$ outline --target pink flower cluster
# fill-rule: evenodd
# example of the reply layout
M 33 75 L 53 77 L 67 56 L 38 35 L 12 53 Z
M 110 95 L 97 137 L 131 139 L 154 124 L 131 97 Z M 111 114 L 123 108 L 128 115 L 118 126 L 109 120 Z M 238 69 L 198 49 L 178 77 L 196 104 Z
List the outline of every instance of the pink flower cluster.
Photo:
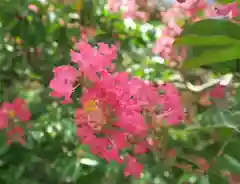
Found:
M 181 1 L 179 0 L 174 3 L 172 7 L 167 10 L 167 11 L 162 13 L 162 20 L 165 25 L 162 35 L 156 42 L 153 51 L 155 54 L 159 54 L 163 59 L 167 60 L 170 65 L 174 67 L 179 63 L 183 62 L 187 55 L 186 48 L 178 48 L 173 47 L 174 39 L 179 36 L 183 30 L 183 26 L 187 20 L 190 23 L 198 21 L 202 19 L 209 18 L 214 18 L 223 17 L 231 19 L 239 15 L 239 10 L 237 6 L 237 2 L 231 3 L 226 5 L 210 4 L 205 0 L 189 0 Z M 201 14 L 203 15 L 200 18 L 199 15 Z
M 12 103 L 4 102 L 0 107 L 0 129 L 7 129 L 7 133 L 8 143 L 12 143 L 13 140 L 18 141 L 22 144 L 24 144 L 24 132 L 23 128 L 19 125 L 16 123 L 21 122 L 25 122 L 29 120 L 30 120 L 31 114 L 28 108 L 26 103 L 23 99 L 19 98 L 16 98 Z
M 28 7 L 28 9 L 34 12 L 34 13 L 38 13 L 39 10 L 37 6 L 33 4 L 29 4 Z
M 210 90 L 210 96 L 214 99 L 224 99 L 226 95 L 226 86 L 219 84 L 217 84 L 214 88 Z
M 224 17 L 229 19 L 233 19 L 238 16 L 240 15 L 240 11 L 239 10 L 237 1 L 236 1 L 232 3 L 230 3 L 225 5 L 217 4 L 214 6 L 208 6 L 205 10 L 205 16 L 210 18 L 213 17 L 211 18 L 217 17 L 215 18 L 220 17 Z
M 122 0 L 108 0 L 107 7 L 110 12 L 119 13 L 122 7 L 123 9 L 123 18 L 129 18 L 141 20 L 146 21 L 149 19 L 149 14 L 147 12 L 141 11 L 139 9 L 138 0 L 126 0 L 128 1 Z M 142 0 L 144 1 L 146 0 Z M 147 4 L 146 5 L 147 7 Z
M 117 49 L 113 44 L 110 48 L 107 44 L 102 43 L 98 43 L 96 47 L 92 47 L 86 40 L 82 40 L 76 46 L 79 51 L 71 51 L 72 62 L 79 66 L 75 68 L 69 65 L 55 67 L 53 71 L 54 75 L 49 86 L 53 91 L 51 95 L 59 98 L 64 97 L 63 103 L 72 103 L 71 95 L 77 86 L 81 86 L 83 93 L 80 99 L 81 108 L 77 109 L 75 119 L 77 129 L 76 133 L 81 139 L 82 144 L 89 146 L 91 152 L 106 160 L 107 162 L 114 161 L 120 164 L 125 164 L 125 176 L 134 175 L 139 178 L 143 168 L 137 159 L 138 155 L 143 154 L 151 149 L 153 137 L 152 136 L 153 127 L 167 121 L 168 126 L 178 124 L 184 119 L 184 114 L 180 100 L 180 96 L 174 85 L 167 83 L 157 87 L 148 82 L 132 76 L 126 72 L 114 72 L 113 60 L 117 57 Z M 160 106 L 160 110 L 156 109 Z M 147 116 L 151 116 L 150 120 Z

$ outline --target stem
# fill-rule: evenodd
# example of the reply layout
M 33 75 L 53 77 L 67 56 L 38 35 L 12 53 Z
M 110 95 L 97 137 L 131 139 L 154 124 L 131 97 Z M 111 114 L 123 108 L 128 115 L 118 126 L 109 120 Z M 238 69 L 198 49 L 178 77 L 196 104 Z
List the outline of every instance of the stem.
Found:
M 215 157 L 213 157 L 213 159 L 211 161 L 211 165 L 215 163 L 214 162 L 217 158 L 218 157 L 222 155 L 226 147 L 229 143 L 231 138 L 230 138 L 226 140 L 217 153 Z
M 168 128 L 167 126 L 163 126 L 161 130 L 162 135 L 162 139 L 161 146 L 162 144 L 161 149 L 161 155 L 164 160 L 167 156 L 168 144 L 168 134 L 169 136 Z

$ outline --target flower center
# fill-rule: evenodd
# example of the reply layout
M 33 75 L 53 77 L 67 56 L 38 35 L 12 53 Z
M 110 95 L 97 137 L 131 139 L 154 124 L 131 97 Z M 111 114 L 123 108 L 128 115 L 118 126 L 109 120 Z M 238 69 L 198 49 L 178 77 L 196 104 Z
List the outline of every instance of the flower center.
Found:
M 101 131 L 103 127 L 106 123 L 107 122 L 107 118 L 103 110 L 96 101 L 92 100 L 91 100 L 84 104 L 84 110 L 86 113 L 87 118 L 89 126 L 95 131 L 97 132 Z
M 88 112 L 95 111 L 99 108 L 97 102 L 95 100 L 92 100 L 88 101 L 88 102 L 84 104 L 84 108 L 85 112 Z
M 16 116 L 16 112 L 14 110 L 10 110 L 9 112 L 8 110 L 8 116 L 11 118 L 15 118 Z

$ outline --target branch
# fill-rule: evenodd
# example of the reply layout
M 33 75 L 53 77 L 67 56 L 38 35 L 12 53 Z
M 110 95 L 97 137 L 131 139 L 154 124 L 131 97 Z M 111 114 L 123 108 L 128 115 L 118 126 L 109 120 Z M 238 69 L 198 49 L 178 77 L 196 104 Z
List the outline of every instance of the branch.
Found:
M 187 87 L 190 91 L 198 93 L 208 89 L 214 86 L 219 83 L 222 85 L 227 86 L 231 82 L 233 78 L 233 74 L 225 74 L 227 75 L 223 75 L 221 78 L 213 79 L 212 79 L 205 83 L 201 85 L 193 85 L 192 83 L 188 82 L 186 82 L 186 85 Z

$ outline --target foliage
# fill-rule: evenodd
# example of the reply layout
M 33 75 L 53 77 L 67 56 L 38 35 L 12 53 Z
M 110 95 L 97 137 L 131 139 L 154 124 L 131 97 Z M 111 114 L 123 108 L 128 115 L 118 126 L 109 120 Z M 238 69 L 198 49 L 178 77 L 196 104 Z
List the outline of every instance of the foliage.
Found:
M 123 20 L 119 13 L 110 13 L 104 9 L 104 4 L 100 1 L 78 1 L 68 4 L 52 1 L 47 2 L 34 0 L 1 0 L 0 5 L 1 10 L 0 15 L 0 103 L 20 97 L 26 100 L 32 115 L 29 122 L 33 127 L 25 129 L 25 144 L 14 143 L 9 145 L 6 140 L 6 131 L 2 131 L 0 139 L 0 162 L 0 183 L 6 184 L 21 183 L 25 184 L 52 183 L 64 184 L 69 183 L 158 183 L 162 184 L 173 183 L 181 184 L 188 183 L 212 184 L 219 183 L 228 183 L 230 174 L 240 174 L 240 155 L 238 150 L 239 142 L 239 129 L 238 125 L 239 115 L 238 65 L 239 53 L 239 25 L 235 22 L 223 19 L 208 19 L 184 26 L 184 30 L 174 43 L 176 47 L 188 46 L 188 56 L 179 68 L 170 67 L 160 58 L 153 55 L 152 51 L 158 30 L 162 28 L 164 22 L 150 20 L 147 24 L 140 21 Z M 52 71 L 57 66 L 70 64 L 70 52 L 82 35 L 83 31 L 87 32 L 89 42 L 94 46 L 100 42 L 111 44 L 119 44 L 118 58 L 114 61 L 118 71 L 127 71 L 136 76 L 156 82 L 170 81 L 180 88 L 183 106 L 188 110 L 191 122 L 186 122 L 180 125 L 161 130 L 158 134 L 161 141 L 162 151 L 160 156 L 155 152 L 149 152 L 140 158 L 145 167 L 140 179 L 132 177 L 124 177 L 122 166 L 114 162 L 106 163 L 106 161 L 91 154 L 88 147 L 80 144 L 79 138 L 75 135 L 74 112 L 79 106 L 79 96 L 82 92 L 82 87 L 78 88 L 73 95 L 73 104 L 62 105 L 55 99 L 49 96 L 50 90 L 48 85 L 53 76 Z M 229 95 L 225 98 L 211 101 L 213 105 L 209 106 L 204 105 L 202 97 L 210 91 L 220 81 L 219 76 L 228 73 L 235 75 L 229 86 L 229 93 L 235 92 L 235 96 Z M 202 78 L 197 75 L 199 70 L 209 68 L 201 74 L 217 82 L 198 91 L 198 87 L 191 88 L 190 84 Z M 36 11 L 28 5 L 35 5 Z M 182 76 L 184 80 L 175 80 Z M 211 71 L 211 77 L 207 74 Z M 194 70 L 194 75 L 190 74 Z

